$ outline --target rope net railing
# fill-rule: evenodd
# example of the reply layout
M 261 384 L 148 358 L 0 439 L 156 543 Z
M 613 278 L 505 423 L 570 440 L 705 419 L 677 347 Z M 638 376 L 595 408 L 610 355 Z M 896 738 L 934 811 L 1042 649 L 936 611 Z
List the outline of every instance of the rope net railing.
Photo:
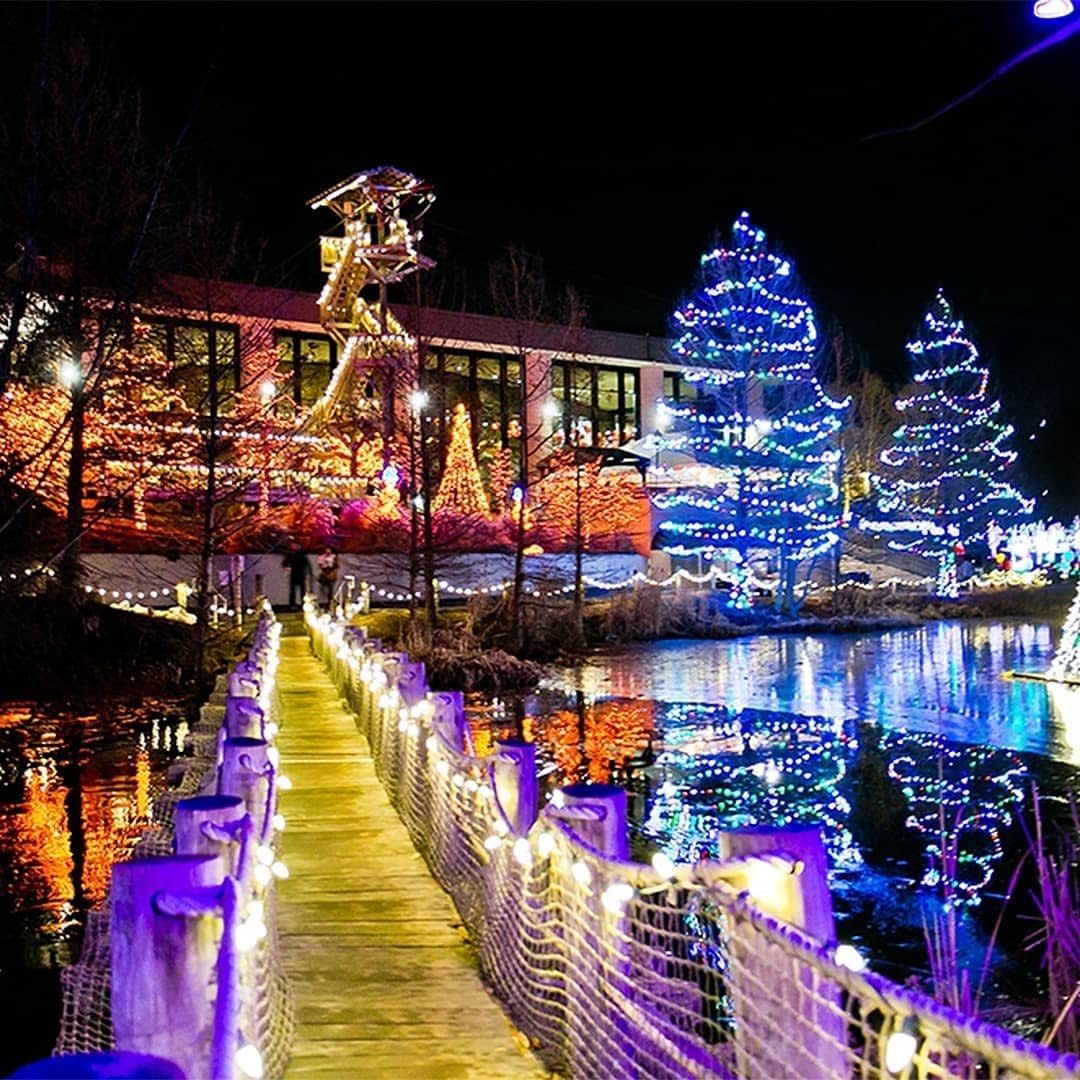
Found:
M 123 1050 L 152 1052 L 172 1060 L 161 1044 L 191 1044 L 185 1070 L 191 1076 L 282 1078 L 295 1034 L 293 995 L 281 963 L 277 923 L 275 882 L 288 873 L 277 857 L 282 818 L 276 814 L 276 791 L 289 783 L 277 771 L 277 753 L 272 745 L 280 717 L 280 703 L 274 678 L 280 629 L 267 603 L 259 616 L 250 654 L 217 681 L 184 745 L 185 755 L 170 767 L 171 787 L 153 801 L 150 826 L 134 845 L 129 866 L 163 864 L 183 852 L 221 852 L 226 869 L 222 885 L 154 894 L 154 912 L 201 923 L 213 962 L 200 992 L 211 1005 L 213 1030 L 184 1030 L 184 1012 L 178 1008 L 172 1033 L 153 1032 L 144 1023 L 123 1021 L 124 1035 L 119 1032 L 120 1017 L 114 1017 L 117 889 L 117 863 L 107 902 L 89 914 L 79 961 L 61 972 L 62 1011 L 54 1055 Z M 199 827 L 178 838 L 178 816 L 183 811 Z M 235 899 L 223 901 L 224 883 L 235 882 Z M 215 824 L 224 809 L 232 820 Z M 124 927 L 125 937 L 143 932 Z M 246 753 L 233 752 L 237 742 Z
M 750 1078 L 981 1078 L 1077 1076 L 1080 1060 L 1028 1042 L 864 970 L 856 971 L 838 961 L 836 947 L 796 928 L 808 909 L 807 868 L 802 859 L 779 850 L 677 868 L 659 857 L 652 867 L 613 857 L 602 837 L 612 806 L 559 791 L 539 814 L 529 812 L 530 796 L 535 807 L 535 769 L 521 768 L 521 751 L 503 746 L 489 759 L 471 755 L 460 694 L 428 692 L 422 666 L 367 639 L 362 630 L 307 606 L 305 617 L 312 643 L 370 745 L 378 777 L 435 878 L 451 897 L 479 954 L 482 971 L 512 1020 L 547 1068 L 563 1076 L 607 1078 L 732 1076 Z

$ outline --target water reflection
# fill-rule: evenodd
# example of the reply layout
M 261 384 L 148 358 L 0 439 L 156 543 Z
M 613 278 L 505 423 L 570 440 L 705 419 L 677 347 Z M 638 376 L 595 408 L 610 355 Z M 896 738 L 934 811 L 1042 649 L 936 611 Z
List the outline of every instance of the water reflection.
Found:
M 1003 889 L 1024 843 L 1016 821 L 1034 778 L 1045 796 L 1060 797 L 1075 783 L 1080 757 L 1080 689 L 1001 677 L 1007 671 L 1044 672 L 1053 654 L 1055 633 L 1049 624 L 1017 620 L 951 622 L 865 635 L 791 636 L 651 643 L 597 656 L 578 669 L 561 672 L 524 701 L 489 703 L 471 712 L 479 749 L 500 735 L 523 734 L 537 743 L 540 766 L 550 787 L 584 778 L 627 785 L 634 835 L 683 862 L 716 852 L 718 831 L 756 823 L 823 824 L 841 933 L 863 944 L 879 966 L 905 975 L 926 964 L 921 913 L 945 903 L 973 910 L 989 892 Z M 985 942 L 977 919 L 965 919 L 959 928 L 974 956 Z
M 87 712 L 32 705 L 8 705 L 0 713 L 0 988 L 25 970 L 54 967 L 71 962 L 84 913 L 106 898 L 113 863 L 124 856 L 146 826 L 153 792 L 163 784 L 164 769 L 181 745 L 187 728 L 176 704 L 150 701 L 134 705 L 110 705 Z
M 955 741 L 1000 747 L 1080 764 L 1080 691 L 1048 693 L 1045 683 L 1000 678 L 1008 670 L 1044 672 L 1053 656 L 1055 631 L 1050 624 L 1018 620 L 938 622 L 921 627 L 862 635 L 768 636 L 717 641 L 672 641 L 636 646 L 591 659 L 581 670 L 552 681 L 550 687 L 583 689 L 591 697 L 650 698 L 666 702 L 700 702 L 722 704 L 737 712 L 747 708 L 770 709 L 847 720 L 873 720 L 886 728 L 933 732 Z

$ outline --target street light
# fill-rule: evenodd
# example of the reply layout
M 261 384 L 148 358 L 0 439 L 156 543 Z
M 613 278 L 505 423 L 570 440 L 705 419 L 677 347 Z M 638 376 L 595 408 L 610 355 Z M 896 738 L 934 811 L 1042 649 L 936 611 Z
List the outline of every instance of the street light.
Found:
M 260 398 L 264 405 L 270 403 L 276 395 L 276 386 L 273 380 L 268 378 L 261 383 L 259 390 Z
M 416 389 L 411 391 L 408 397 L 409 406 L 413 413 L 420 413 L 426 408 L 429 402 L 429 396 L 427 392 L 421 389 Z
M 1036 0 L 1032 10 L 1036 18 L 1048 20 L 1063 18 L 1073 13 L 1074 9 L 1073 0 Z
M 62 386 L 69 390 L 74 390 L 82 383 L 82 370 L 80 365 L 70 359 L 60 362 L 58 377 Z

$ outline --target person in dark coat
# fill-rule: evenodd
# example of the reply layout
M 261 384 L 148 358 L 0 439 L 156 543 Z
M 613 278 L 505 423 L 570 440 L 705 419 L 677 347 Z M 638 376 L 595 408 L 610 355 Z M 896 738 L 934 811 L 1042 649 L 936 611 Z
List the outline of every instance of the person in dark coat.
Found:
M 282 565 L 289 570 L 289 607 L 301 607 L 312 574 L 307 555 L 300 549 L 295 549 L 287 554 Z

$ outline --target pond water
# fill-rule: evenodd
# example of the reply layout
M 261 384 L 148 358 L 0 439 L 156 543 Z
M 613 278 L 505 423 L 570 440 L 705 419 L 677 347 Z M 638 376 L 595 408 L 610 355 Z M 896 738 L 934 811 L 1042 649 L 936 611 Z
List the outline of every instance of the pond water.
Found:
M 0 705 L 0 1000 L 5 1003 L 5 1038 L 0 1041 L 0 1076 L 17 1065 L 50 1053 L 59 1027 L 59 969 L 77 958 L 86 912 L 106 898 L 112 862 L 123 857 L 146 827 L 151 799 L 164 787 L 167 765 L 179 752 L 186 730 L 183 712 L 176 702 L 145 700 L 135 703 L 111 703 L 77 708 L 11 703 Z
M 747 824 L 820 823 L 833 868 L 831 879 L 840 938 L 857 944 L 879 971 L 898 979 L 927 974 L 923 918 L 950 905 L 959 913 L 960 952 L 971 964 L 981 961 L 1001 897 L 1025 844 L 1019 817 L 1030 810 L 1035 782 L 1045 814 L 1060 821 L 1080 773 L 1080 691 L 1002 676 L 1009 671 L 1045 672 L 1056 644 L 1056 628 L 1044 622 L 999 620 L 938 622 L 915 628 L 860 634 L 760 636 L 719 641 L 672 641 L 635 645 L 595 656 L 578 668 L 561 671 L 524 700 L 476 700 L 470 714 L 480 749 L 496 735 L 520 732 L 538 744 L 538 758 L 548 787 L 579 779 L 622 782 L 629 788 L 632 837 L 639 856 L 659 847 L 679 862 L 715 853 L 717 831 Z M 1006 934 L 993 962 L 999 984 L 1022 996 L 1033 991 L 1037 960 Z

